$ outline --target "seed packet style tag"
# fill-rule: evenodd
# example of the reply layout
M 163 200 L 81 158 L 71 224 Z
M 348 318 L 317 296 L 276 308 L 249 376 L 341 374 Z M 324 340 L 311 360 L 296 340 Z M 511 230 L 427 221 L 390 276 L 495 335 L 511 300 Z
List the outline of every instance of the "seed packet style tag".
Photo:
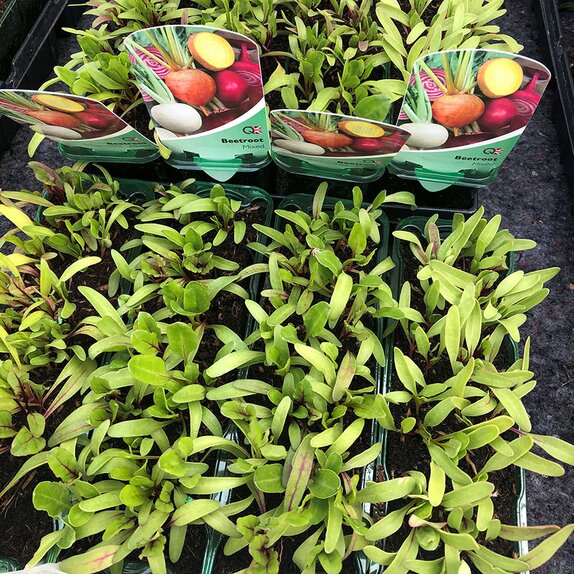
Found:
M 270 112 L 272 146 L 271 155 L 275 163 L 288 172 L 354 182 L 370 181 L 378 178 L 384 173 L 385 167 L 402 147 L 410 136 L 408 132 L 395 126 L 372 120 L 333 113 L 283 109 Z
M 0 90 L 0 114 L 28 127 L 35 132 L 57 142 L 60 153 L 70 159 L 84 161 L 140 163 L 151 161 L 160 157 L 157 145 L 135 130 L 118 116 L 106 108 L 101 102 L 88 98 L 61 93 L 25 90 Z
M 412 134 L 405 147 L 394 159 L 389 169 L 400 176 L 420 180 L 422 185 L 433 192 L 443 189 L 454 183 L 476 187 L 486 185 L 495 179 L 498 169 L 520 138 L 536 109 L 551 77 L 550 71 L 542 64 L 529 58 L 492 50 L 453 50 L 433 53 L 417 60 L 414 64 L 397 124 Z
M 251 171 L 261 168 L 269 162 L 269 139 L 258 46 L 244 35 L 205 26 L 174 25 L 151 28 L 133 33 L 126 40 L 126 46 L 132 62 L 132 70 L 156 128 L 156 136 L 162 145 L 162 153 L 169 164 L 177 168 L 202 170 L 220 181 L 225 181 L 238 171 Z

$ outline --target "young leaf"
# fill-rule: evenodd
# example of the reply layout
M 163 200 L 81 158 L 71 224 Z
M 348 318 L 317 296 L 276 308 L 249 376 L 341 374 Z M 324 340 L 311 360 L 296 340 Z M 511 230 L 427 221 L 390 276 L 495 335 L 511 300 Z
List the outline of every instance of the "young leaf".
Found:
M 310 444 L 311 437 L 308 435 L 301 443 L 294 454 L 291 466 L 291 471 L 287 480 L 284 504 L 285 511 L 289 511 L 299 506 L 303 498 L 312 472 L 314 459 L 314 450 Z
M 521 557 L 521 561 L 526 562 L 531 570 L 539 567 L 548 561 L 560 548 L 568 539 L 574 531 L 574 524 L 569 524 L 558 531 L 542 542 L 536 547 L 526 554 Z
M 256 470 L 253 476 L 254 482 L 258 489 L 265 493 L 281 493 L 285 491 L 285 488 L 282 482 L 283 470 L 283 464 L 266 464 L 256 469 Z

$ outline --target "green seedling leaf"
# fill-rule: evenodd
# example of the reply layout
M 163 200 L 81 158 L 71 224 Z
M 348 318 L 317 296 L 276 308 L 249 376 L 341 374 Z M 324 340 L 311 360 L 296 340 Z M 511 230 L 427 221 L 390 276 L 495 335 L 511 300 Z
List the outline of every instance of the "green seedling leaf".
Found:
M 273 438 L 277 442 L 281 436 L 288 416 L 292 408 L 292 401 L 290 397 L 284 396 L 276 407 L 271 424 L 271 430 Z
M 434 508 L 441 505 L 445 493 L 446 481 L 446 476 L 444 471 L 441 467 L 431 460 L 430 465 L 430 475 L 428 485 L 428 491 L 429 501 Z
M 182 526 L 198 520 L 216 511 L 220 508 L 220 504 L 216 500 L 203 499 L 199 499 L 188 502 L 176 509 L 172 515 L 169 526 L 173 527 Z
M 478 549 L 478 544 L 474 538 L 469 534 L 447 532 L 443 530 L 437 530 L 438 533 L 443 542 L 461 551 L 470 551 Z
M 521 557 L 521 561 L 527 563 L 530 570 L 536 569 L 547 562 L 560 548 L 568 539 L 574 531 L 574 524 L 570 524 L 562 528 L 558 531 L 542 542 L 535 548 Z
M 127 484 L 129 485 L 124 486 L 120 492 L 120 499 L 123 504 L 127 507 L 131 509 L 135 508 L 144 504 L 149 500 L 148 492 L 144 488 L 131 484 Z
M 94 574 L 110 567 L 114 562 L 115 555 L 121 547 L 120 545 L 107 545 L 94 549 L 90 550 L 82 554 L 65 559 L 59 563 L 59 569 L 68 574 Z
M 336 439 L 332 444 L 327 451 L 327 455 L 334 453 L 336 453 L 342 456 L 344 453 L 348 452 L 350 448 L 361 435 L 365 425 L 365 420 L 360 418 L 353 421 Z
M 282 482 L 283 470 L 283 464 L 267 464 L 258 468 L 257 468 L 254 474 L 254 482 L 258 489 L 265 493 L 281 493 L 285 491 L 285 487 Z
M 492 551 L 484 546 L 479 545 L 479 549 L 474 551 L 477 556 L 492 564 L 496 564 L 497 567 L 506 572 L 516 573 L 520 573 L 528 571 L 528 564 L 520 559 L 515 559 L 504 556 Z
M 460 346 L 461 332 L 461 326 L 458 306 L 451 306 L 448 311 L 446 317 L 444 336 L 446 349 L 452 366 L 454 366 L 457 360 Z
M 265 357 L 265 353 L 260 351 L 241 350 L 232 353 L 221 358 L 205 371 L 206 374 L 209 378 L 214 379 L 218 378 L 230 372 L 240 368 L 264 361 Z
M 379 443 L 374 444 L 366 450 L 347 460 L 346 460 L 341 469 L 344 472 L 357 468 L 365 467 L 376 459 L 381 450 L 382 445 Z
M 570 465 L 574 465 L 574 446 L 571 444 L 563 440 L 556 437 L 533 434 L 530 435 L 534 442 L 549 454 L 560 461 Z
M 492 391 L 509 415 L 514 419 L 521 430 L 528 433 L 531 429 L 531 423 L 527 412 L 522 402 L 512 390 L 504 388 L 492 388 Z
M 69 509 L 71 505 L 69 490 L 62 483 L 43 481 L 36 486 L 33 492 L 33 503 L 35 508 L 39 510 L 44 510 L 47 514 L 53 518 L 57 518 L 66 513 Z
M 70 279 L 77 273 L 91 266 L 101 262 L 101 257 L 89 256 L 91 257 L 85 257 L 73 263 L 69 266 L 66 269 L 61 275 L 60 280 L 63 283 L 67 282 Z
M 287 480 L 284 503 L 284 508 L 286 512 L 298 507 L 303 498 L 312 472 L 314 459 L 314 451 L 310 443 L 311 437 L 308 435 L 301 443 L 295 452 L 292 462 L 292 467 Z
M 332 360 L 326 355 L 320 351 L 312 347 L 301 344 L 294 344 L 295 351 L 302 357 L 312 366 L 318 369 L 323 375 L 327 384 L 331 386 L 335 383 L 336 377 L 335 369 Z
M 368 485 L 357 493 L 356 501 L 360 503 L 381 503 L 406 497 L 417 489 L 418 484 L 415 478 L 411 477 L 401 477 L 378 483 L 371 482 L 366 484 Z
M 108 431 L 108 436 L 112 438 L 119 438 L 140 437 L 149 436 L 171 423 L 168 421 L 158 421 L 150 418 L 148 419 L 143 419 L 119 422 L 111 425 Z
M 400 380 L 408 391 L 417 397 L 417 384 L 425 386 L 424 376 L 419 368 L 410 357 L 405 356 L 399 348 L 395 346 L 394 351 L 394 355 L 395 367 Z
M 468 400 L 457 397 L 450 397 L 439 402 L 427 412 L 423 421 L 424 426 L 429 427 L 434 427 L 440 425 L 454 409 L 460 410 L 469 405 Z
M 341 482 L 337 473 L 329 469 L 318 469 L 315 473 L 309 488 L 312 495 L 319 499 L 329 499 L 335 496 L 341 487 Z
M 351 353 L 347 351 L 342 361 L 338 371 L 333 389 L 332 398 L 334 402 L 340 401 L 344 396 L 351 384 L 355 375 L 356 369 L 356 361 L 355 356 Z
M 531 452 L 527 452 L 515 461 L 514 464 L 521 467 L 536 473 L 547 476 L 563 476 L 565 471 L 562 466 L 552 461 L 550 461 Z
M 353 281 L 352 277 L 344 272 L 342 272 L 338 277 L 330 301 L 330 309 L 328 318 L 330 327 L 333 328 L 337 323 L 348 303 L 351 293 L 353 285 Z
M 513 453 L 510 455 L 504 454 L 500 452 L 496 452 L 486 463 L 480 473 L 486 473 L 502 469 L 514 463 L 532 448 L 533 440 L 529 435 L 525 435 L 507 444 Z
M 397 553 L 391 552 L 386 552 L 375 546 L 368 545 L 363 548 L 364 554 L 371 560 L 377 564 L 384 566 L 390 565 Z
M 45 438 L 34 436 L 27 427 L 22 427 L 18 432 L 12 441 L 10 451 L 13 456 L 28 456 L 36 454 L 42 450 L 46 443 Z
M 162 358 L 154 355 L 136 355 L 129 360 L 128 367 L 131 374 L 134 378 L 145 383 L 153 385 L 164 385 L 170 378 L 166 370 L 165 364 Z
M 34 455 L 23 462 L 18 471 L 10 481 L 3 489 L 0 493 L 0 498 L 2 497 L 22 479 L 26 475 L 33 470 L 42 466 L 47 463 L 48 457 L 48 452 L 41 452 Z
M 327 554 L 334 553 L 339 544 L 339 540 L 342 540 L 343 536 L 342 526 L 343 520 L 343 514 L 337 505 L 336 507 L 334 500 L 330 500 L 329 503 L 327 517 L 327 524 L 324 549 Z
M 560 530 L 559 526 L 549 525 L 525 527 L 521 527 L 502 524 L 501 526 L 500 537 L 506 540 L 514 541 L 518 542 L 523 541 L 528 541 L 553 534 Z
M 79 477 L 78 464 L 75 456 L 63 447 L 57 447 L 48 452 L 48 465 L 55 476 L 65 482 L 70 482 Z
M 330 308 L 329 303 L 322 301 L 310 307 L 305 314 L 303 318 L 308 338 L 309 337 L 315 337 L 319 335 L 325 326 L 329 316 Z
M 383 540 L 398 531 L 403 525 L 406 514 L 411 506 L 406 504 L 403 508 L 390 512 L 381 519 L 373 524 L 364 536 L 369 541 L 374 541 Z
M 476 504 L 479 501 L 490 496 L 494 490 L 494 485 L 487 482 L 479 482 L 460 487 L 443 495 L 442 504 L 445 508 L 464 507 Z

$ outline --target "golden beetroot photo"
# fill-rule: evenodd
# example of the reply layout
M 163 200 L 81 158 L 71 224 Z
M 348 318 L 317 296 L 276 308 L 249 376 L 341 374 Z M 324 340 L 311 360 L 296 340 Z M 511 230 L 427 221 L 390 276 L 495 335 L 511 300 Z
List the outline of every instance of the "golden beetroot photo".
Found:
M 516 138 L 522 133 L 535 110 L 550 77 L 548 70 L 533 60 L 523 57 L 491 50 L 458 50 L 433 53 L 418 60 L 414 64 L 399 118 L 399 125 L 412 134 L 407 143 L 408 150 L 421 151 L 471 147 L 506 136 Z
M 203 26 L 174 25 L 155 27 L 133 33 L 125 40 L 137 84 L 141 91 L 156 129 L 156 137 L 169 148 L 173 148 L 176 140 L 194 137 L 230 124 L 235 126 L 264 105 L 261 73 L 258 50 L 256 44 L 240 34 Z

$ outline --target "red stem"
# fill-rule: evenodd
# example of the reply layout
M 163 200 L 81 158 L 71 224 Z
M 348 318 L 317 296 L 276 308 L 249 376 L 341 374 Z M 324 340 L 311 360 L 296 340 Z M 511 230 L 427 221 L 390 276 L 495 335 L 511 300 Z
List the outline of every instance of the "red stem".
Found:
M 250 62 L 249 57 L 247 45 L 245 42 L 241 44 L 241 56 L 239 61 L 248 63 Z
M 528 84 L 524 89 L 525 92 L 528 92 L 533 93 L 539 78 L 540 74 L 539 72 L 535 72 L 532 77 L 531 81 Z

